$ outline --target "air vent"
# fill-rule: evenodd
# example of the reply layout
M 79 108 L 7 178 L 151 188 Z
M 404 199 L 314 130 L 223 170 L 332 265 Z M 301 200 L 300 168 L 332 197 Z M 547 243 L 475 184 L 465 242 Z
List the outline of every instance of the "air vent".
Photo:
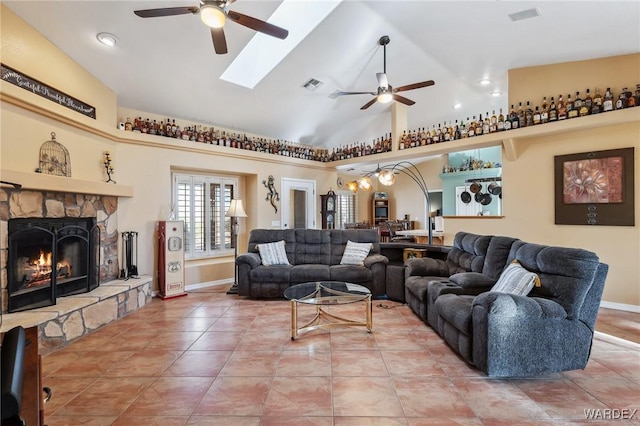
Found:
M 323 84 L 322 82 L 316 79 L 312 78 L 302 84 L 302 87 L 310 91 L 313 91 Z
M 536 17 L 541 15 L 541 11 L 537 8 L 533 8 L 510 14 L 508 15 L 513 22 L 518 21 Z

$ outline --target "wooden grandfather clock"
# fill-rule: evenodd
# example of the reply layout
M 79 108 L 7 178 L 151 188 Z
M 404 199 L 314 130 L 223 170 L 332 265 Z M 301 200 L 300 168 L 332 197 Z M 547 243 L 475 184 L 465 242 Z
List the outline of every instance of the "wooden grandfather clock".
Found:
M 321 211 L 322 229 L 335 229 L 336 213 L 336 194 L 330 189 L 327 194 L 320 195 L 321 199 Z

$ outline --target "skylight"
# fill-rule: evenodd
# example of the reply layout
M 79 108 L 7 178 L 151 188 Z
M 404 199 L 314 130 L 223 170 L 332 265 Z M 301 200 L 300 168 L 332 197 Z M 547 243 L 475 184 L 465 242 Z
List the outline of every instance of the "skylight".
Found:
M 321 22 L 340 4 L 342 0 L 310 1 L 284 0 L 268 20 L 268 22 L 288 30 L 289 34 L 285 41 L 257 32 L 247 45 L 238 55 L 225 71 L 220 78 L 229 82 L 252 89 L 274 68 Z

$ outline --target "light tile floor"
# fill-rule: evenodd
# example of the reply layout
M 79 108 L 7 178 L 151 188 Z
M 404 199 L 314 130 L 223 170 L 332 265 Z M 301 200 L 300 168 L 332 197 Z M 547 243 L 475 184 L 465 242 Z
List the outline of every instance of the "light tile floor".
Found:
M 374 302 L 374 331 L 370 334 L 362 329 L 337 329 L 311 332 L 293 341 L 289 338 L 290 313 L 287 301 L 254 301 L 224 294 L 225 288 L 212 288 L 190 293 L 187 297 L 164 301 L 156 299 L 140 310 L 43 358 L 44 385 L 53 388 L 53 397 L 46 406 L 46 422 L 49 426 L 72 425 L 337 425 L 574 425 L 589 424 L 584 409 L 640 410 L 640 345 L 624 343 L 615 339 L 596 339 L 590 361 L 585 371 L 575 371 L 532 379 L 492 380 L 457 357 L 435 332 L 421 322 L 405 305 L 387 301 Z M 616 311 L 602 310 L 598 325 L 605 332 L 617 331 L 637 341 L 640 314 L 619 315 Z M 640 413 L 633 419 L 603 421 L 599 424 L 640 424 Z M 349 315 L 365 315 L 357 304 L 348 306 Z M 619 411 L 598 411 L 602 415 L 630 413 Z

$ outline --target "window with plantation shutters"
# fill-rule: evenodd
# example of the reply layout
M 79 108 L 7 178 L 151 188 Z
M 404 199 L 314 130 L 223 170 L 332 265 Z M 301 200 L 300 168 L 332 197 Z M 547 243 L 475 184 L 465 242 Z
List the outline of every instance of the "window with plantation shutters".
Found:
M 173 173 L 173 184 L 174 213 L 177 220 L 183 220 L 185 224 L 185 258 L 195 258 L 213 256 L 220 254 L 228 254 L 233 248 L 231 230 L 231 218 L 225 217 L 226 212 L 230 205 L 231 200 L 237 192 L 238 180 L 232 178 L 195 174 Z
M 347 191 L 339 191 L 336 195 L 337 202 L 336 223 L 336 228 L 344 228 L 344 223 L 353 223 L 357 222 L 358 214 L 358 204 L 356 195 Z

